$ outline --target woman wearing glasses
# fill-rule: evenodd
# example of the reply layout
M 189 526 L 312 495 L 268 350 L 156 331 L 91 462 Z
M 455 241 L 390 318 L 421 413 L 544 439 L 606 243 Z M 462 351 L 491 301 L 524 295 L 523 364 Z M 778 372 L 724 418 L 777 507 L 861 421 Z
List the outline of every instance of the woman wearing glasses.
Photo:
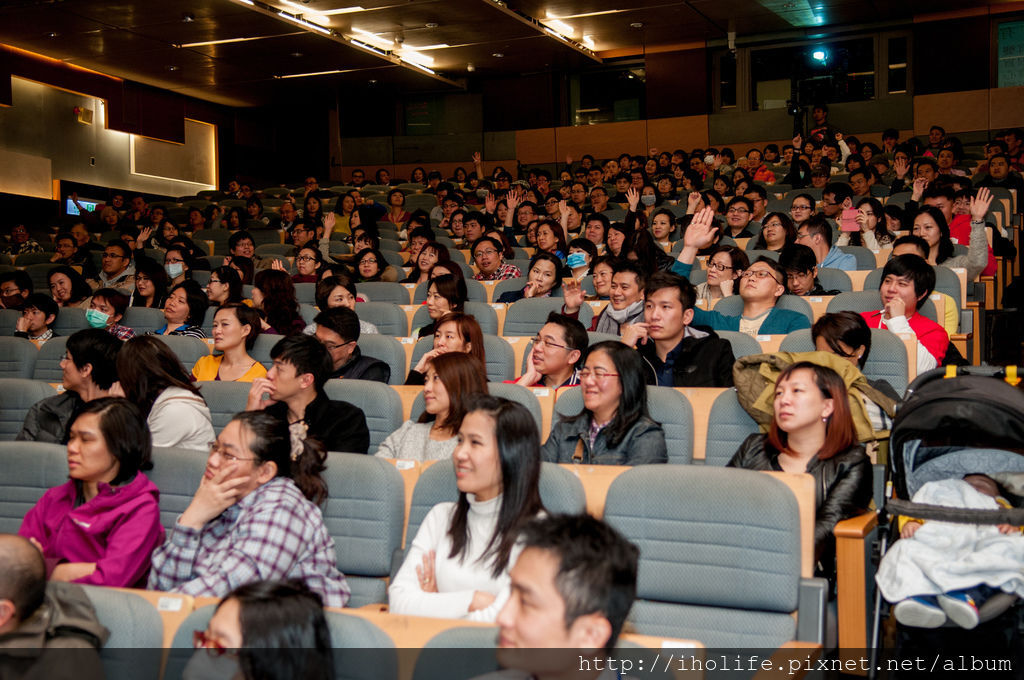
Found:
M 319 505 L 326 500 L 327 488 L 321 476 L 326 456 L 320 444 L 266 411 L 250 411 L 236 414 L 211 445 L 204 475 L 189 506 L 178 518 L 166 542 L 153 552 L 153 566 L 148 585 L 149 589 L 179 592 L 195 596 L 224 596 L 237 587 L 256 581 L 297 578 L 322 598 L 324 606 L 344 607 L 350 595 L 345 577 L 337 570 L 334 543 L 325 526 Z
M 815 200 L 808 194 L 800 194 L 792 199 L 790 210 L 790 215 L 796 227 L 800 226 L 808 220 L 815 212 Z
M 198 650 L 184 670 L 183 678 L 206 678 L 210 677 L 273 680 L 330 680 L 335 677 L 331 636 L 324 612 L 322 598 L 297 579 L 284 581 L 260 581 L 237 587 L 221 600 L 204 631 L 194 631 L 193 643 Z
M 320 280 L 320 275 L 324 262 L 323 255 L 319 249 L 315 247 L 305 246 L 299 250 L 295 260 L 296 274 L 292 275 L 292 280 L 294 284 L 303 283 L 316 283 Z
M 729 296 L 735 293 L 739 278 L 749 265 L 749 260 L 745 252 L 736 246 L 728 245 L 719 245 L 709 258 L 706 276 L 706 281 L 701 283 L 696 286 L 697 299 L 706 301 L 708 308 L 714 300 Z
M 667 450 L 662 427 L 650 418 L 647 411 L 647 397 L 643 364 L 638 352 L 618 341 L 605 341 L 591 347 L 583 369 L 579 373 L 584 408 L 578 415 L 559 419 L 542 449 L 542 459 L 549 462 L 618 465 L 635 465 L 667 462 Z
M 796 242 L 797 234 L 797 228 L 788 215 L 780 212 L 772 212 L 765 217 L 762 223 L 762 228 L 755 242 L 754 249 L 779 252 L 785 247 Z

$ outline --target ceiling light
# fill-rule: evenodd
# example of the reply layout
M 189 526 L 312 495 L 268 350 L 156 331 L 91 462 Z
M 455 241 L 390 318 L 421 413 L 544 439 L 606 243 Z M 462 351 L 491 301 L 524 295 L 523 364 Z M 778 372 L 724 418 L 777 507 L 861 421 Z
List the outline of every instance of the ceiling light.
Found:
M 641 22 L 632 22 L 634 23 L 630 23 L 630 28 L 637 29 L 643 28 L 644 24 Z
M 348 7 L 331 10 L 320 11 L 319 14 L 330 16 L 335 15 L 365 11 L 364 7 L 358 6 L 354 6 L 352 7 Z
M 407 61 L 413 61 L 423 65 L 432 66 L 434 65 L 434 58 L 419 53 L 413 50 L 403 48 L 399 53 L 402 58 Z
M 251 6 L 255 6 L 255 2 L 252 1 L 254 0 L 237 0 L 237 2 Z
M 596 45 L 593 39 L 593 36 L 588 35 L 584 35 L 582 39 L 582 43 L 587 47 L 592 50 L 596 50 Z
M 224 44 L 249 41 L 265 39 L 265 38 L 280 37 L 276 35 L 270 36 L 263 36 L 245 37 L 226 39 L 215 40 L 196 42 L 177 45 L 180 48 L 186 48 Z
M 170 65 L 166 67 L 168 71 L 176 71 L 180 68 L 178 66 L 174 65 Z
M 355 69 L 340 70 L 336 69 L 335 70 L 331 70 L 294 74 L 289 74 L 274 76 L 277 79 L 286 79 L 317 76 L 335 74 L 350 72 Z
M 475 71 L 475 65 L 472 63 L 468 63 L 466 69 L 467 71 L 471 73 Z
M 409 65 L 426 72 L 432 75 L 436 75 L 436 71 L 432 69 L 427 67 L 408 60 L 402 59 L 403 62 Z
M 429 22 L 425 24 L 425 27 L 429 29 L 435 29 L 439 27 L 439 24 L 435 22 Z
M 289 55 L 295 58 L 300 58 L 304 56 L 303 53 L 299 52 L 293 52 Z
M 281 10 L 278 15 L 297 24 L 325 35 L 331 35 L 332 31 L 327 28 L 290 14 Z
M 380 55 L 385 57 L 387 52 L 376 47 L 355 39 L 350 38 L 349 41 L 352 44 L 361 48 Z
M 414 49 L 421 51 L 429 50 L 442 49 L 451 47 L 451 45 L 444 43 L 438 43 L 440 44 L 435 44 L 423 46 L 415 46 Z
M 572 26 L 569 25 L 562 21 L 549 17 L 542 22 L 564 35 L 573 35 L 575 31 Z
M 187 23 L 191 23 L 195 21 L 195 18 L 193 14 L 185 13 L 182 17 L 182 22 Z
M 494 52 L 496 53 L 492 53 L 492 56 L 496 58 L 502 58 L 505 56 L 504 54 L 499 52 Z
M 352 27 L 351 31 L 361 36 L 360 40 L 370 43 L 381 49 L 387 50 L 389 51 L 393 49 L 393 41 L 363 29 Z

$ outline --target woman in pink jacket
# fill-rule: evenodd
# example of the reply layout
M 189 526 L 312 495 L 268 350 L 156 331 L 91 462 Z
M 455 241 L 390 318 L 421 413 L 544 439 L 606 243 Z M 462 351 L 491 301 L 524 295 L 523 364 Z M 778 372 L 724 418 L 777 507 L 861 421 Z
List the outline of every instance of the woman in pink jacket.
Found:
M 152 468 L 150 433 L 137 407 L 124 398 L 102 398 L 86 404 L 71 425 L 67 447 L 69 482 L 48 490 L 24 518 L 18 534 L 30 540 L 42 551 L 50 580 L 120 587 L 145 587 L 154 548 L 163 542 L 164 530 L 161 524 L 158 503 L 159 491 L 141 470 Z

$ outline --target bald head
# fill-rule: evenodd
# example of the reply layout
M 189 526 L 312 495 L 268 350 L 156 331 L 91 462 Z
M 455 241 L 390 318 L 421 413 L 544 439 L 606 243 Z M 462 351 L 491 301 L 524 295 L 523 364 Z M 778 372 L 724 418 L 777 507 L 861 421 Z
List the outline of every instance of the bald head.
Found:
M 12 534 L 0 534 L 0 634 L 15 629 L 19 623 L 33 614 L 43 602 L 46 584 L 46 572 L 44 560 L 39 550 L 26 539 Z

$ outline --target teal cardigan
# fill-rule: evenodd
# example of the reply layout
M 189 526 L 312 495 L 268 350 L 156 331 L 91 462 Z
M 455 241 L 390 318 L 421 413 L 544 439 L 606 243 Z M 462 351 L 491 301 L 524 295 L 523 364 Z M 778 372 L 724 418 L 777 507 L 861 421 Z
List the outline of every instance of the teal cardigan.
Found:
M 774 307 L 765 318 L 758 331 L 758 335 L 772 335 L 777 334 L 784 335 L 796 330 L 810 328 L 811 324 L 805 315 L 795 311 L 782 309 Z M 693 326 L 706 326 L 716 330 L 739 331 L 741 316 L 727 316 L 713 310 L 709 311 L 694 307 Z M 672 264 L 672 271 L 688 278 L 693 266 L 676 261 Z

